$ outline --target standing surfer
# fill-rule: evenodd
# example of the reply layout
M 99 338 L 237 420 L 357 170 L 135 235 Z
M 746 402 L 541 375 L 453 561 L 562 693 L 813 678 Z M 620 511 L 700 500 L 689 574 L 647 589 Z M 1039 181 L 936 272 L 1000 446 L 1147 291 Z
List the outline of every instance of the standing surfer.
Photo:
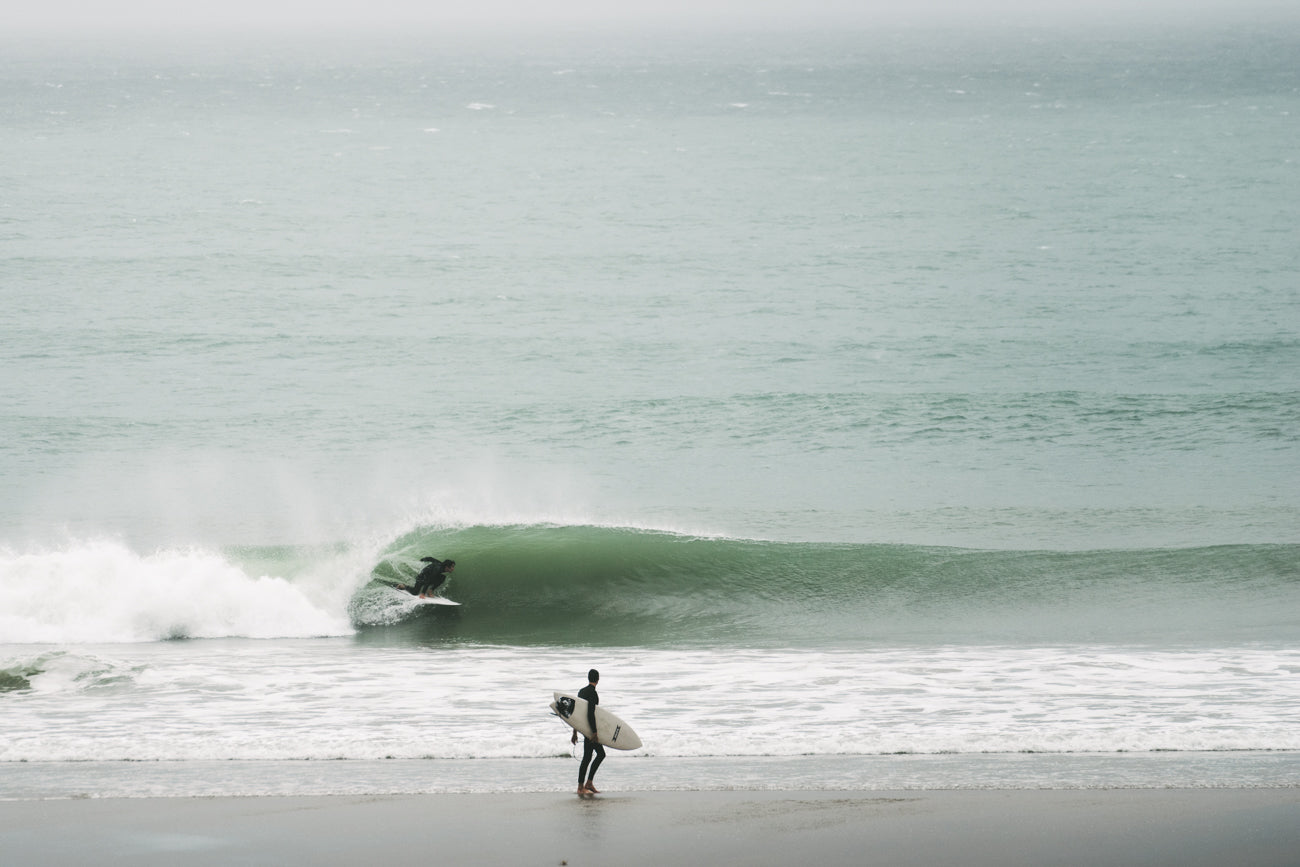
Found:
M 454 560 L 440 561 L 432 557 L 422 557 L 421 562 L 429 563 L 417 576 L 413 586 L 401 584 L 395 585 L 397 589 L 406 591 L 421 598 L 426 598 L 430 595 L 447 580 L 447 576 L 454 570 L 456 564 Z
M 594 775 L 605 757 L 605 747 L 596 741 L 597 731 L 595 709 L 599 699 L 596 687 L 600 676 L 598 671 L 593 668 L 588 673 L 589 683 L 578 692 L 578 697 L 587 701 L 587 720 L 593 736 L 588 739 L 584 734 L 584 747 L 583 758 L 579 769 L 577 794 L 599 794 L 593 783 Z M 571 743 L 576 744 L 579 732 L 575 729 L 571 738 Z

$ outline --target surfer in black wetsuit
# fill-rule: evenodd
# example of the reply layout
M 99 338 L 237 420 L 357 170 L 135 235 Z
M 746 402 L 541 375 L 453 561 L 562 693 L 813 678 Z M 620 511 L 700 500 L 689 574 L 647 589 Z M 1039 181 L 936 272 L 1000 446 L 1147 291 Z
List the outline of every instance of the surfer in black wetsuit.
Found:
M 605 757 L 605 748 L 593 738 L 584 737 L 584 751 L 578 777 L 578 794 L 599 794 L 593 783 L 594 775 Z M 587 702 L 587 720 L 594 737 L 597 733 L 595 710 L 599 700 L 596 687 L 600 676 L 598 671 L 593 668 L 588 673 L 589 683 L 576 694 Z M 579 732 L 575 729 L 570 742 L 576 744 Z
M 440 561 L 432 557 L 423 557 L 421 561 L 429 564 L 417 575 L 414 585 L 395 584 L 397 589 L 406 591 L 421 598 L 426 598 L 445 582 L 449 574 L 455 570 L 455 560 Z

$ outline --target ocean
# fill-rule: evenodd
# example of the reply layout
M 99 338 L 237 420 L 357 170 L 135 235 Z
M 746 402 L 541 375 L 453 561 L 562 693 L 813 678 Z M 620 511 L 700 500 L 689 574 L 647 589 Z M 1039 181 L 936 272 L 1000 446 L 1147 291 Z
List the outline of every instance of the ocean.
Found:
M 794 31 L 562 32 L 105 39 L 0 38 L 0 799 L 572 790 L 575 754 L 547 703 L 600 668 L 602 703 L 636 727 L 645 748 L 611 755 L 600 773 L 606 789 L 1017 788 L 1300 786 L 1300 21 L 1242 15 L 1221 20 L 1083 27 L 1039 22 Z M 426 555 L 458 561 L 444 592 L 460 607 L 418 607 L 391 587 Z

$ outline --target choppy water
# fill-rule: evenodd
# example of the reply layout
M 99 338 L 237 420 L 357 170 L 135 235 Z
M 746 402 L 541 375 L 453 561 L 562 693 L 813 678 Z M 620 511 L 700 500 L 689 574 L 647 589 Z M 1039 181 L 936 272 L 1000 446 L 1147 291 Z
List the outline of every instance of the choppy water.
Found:
M 481 759 L 520 769 L 498 787 L 535 786 L 568 751 L 544 698 L 600 666 L 604 701 L 638 727 L 647 747 L 626 778 L 661 787 L 686 766 L 699 785 L 816 785 L 784 757 L 813 756 L 813 775 L 931 785 L 1139 785 L 1300 784 L 1294 726 L 1300 628 L 1300 314 L 1295 113 L 1300 106 L 1299 30 L 1234 21 L 1216 28 L 1105 32 L 1012 27 L 971 33 L 917 28 L 864 33 L 510 41 L 262 42 L 185 46 L 5 42 L 0 57 L 0 479 L 0 760 L 28 768 L 4 797 L 81 792 L 68 763 L 95 762 L 101 794 L 293 791 L 347 791 L 346 774 L 284 773 L 284 762 L 336 758 L 372 779 L 365 791 L 483 789 L 457 762 Z M 460 562 L 447 591 L 462 607 L 418 612 L 381 583 L 426 553 Z M 1056 763 L 1007 772 L 1007 757 L 1044 755 Z M 118 763 L 150 762 L 135 789 Z M 900 756 L 953 761 L 883 769 Z

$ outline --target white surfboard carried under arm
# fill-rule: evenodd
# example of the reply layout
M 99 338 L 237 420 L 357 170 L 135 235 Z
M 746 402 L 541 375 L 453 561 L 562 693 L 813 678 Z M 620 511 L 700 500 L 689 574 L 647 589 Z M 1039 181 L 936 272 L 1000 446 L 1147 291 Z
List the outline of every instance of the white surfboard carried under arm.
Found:
M 632 727 L 614 714 L 597 705 L 595 709 L 596 727 L 596 741 L 601 744 L 618 750 L 633 750 L 642 747 L 641 740 Z M 570 694 L 554 692 L 550 708 L 554 714 L 585 737 L 591 738 L 591 732 L 588 720 L 588 704 L 586 700 Z

